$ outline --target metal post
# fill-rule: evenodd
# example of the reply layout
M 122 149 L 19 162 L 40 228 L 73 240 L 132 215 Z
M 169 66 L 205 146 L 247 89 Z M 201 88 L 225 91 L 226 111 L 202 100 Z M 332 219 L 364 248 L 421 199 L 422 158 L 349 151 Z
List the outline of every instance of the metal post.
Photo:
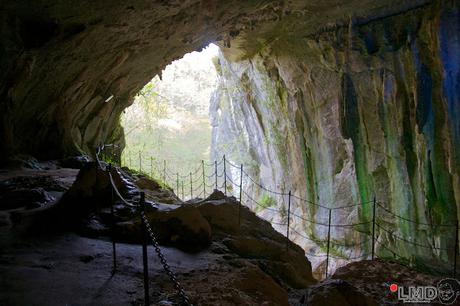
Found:
M 238 224 L 240 227 L 241 221 L 241 212 L 242 200 L 242 196 L 243 178 L 243 164 L 241 164 L 240 171 L 240 180 L 239 201 L 238 218 Z
M 328 228 L 327 245 L 327 249 L 326 266 L 326 271 L 325 269 L 326 279 L 328 276 L 328 270 L 329 262 L 330 244 L 330 238 L 331 220 L 331 209 L 329 209 L 329 215 Z
M 217 161 L 214 162 L 215 168 L 215 190 L 219 189 L 218 188 L 218 184 L 217 169 Z
M 153 158 L 151 155 L 150 160 L 150 175 L 152 179 L 153 177 Z
M 148 262 L 147 243 L 148 239 L 148 235 L 146 225 L 144 219 L 145 218 L 141 218 L 142 222 L 142 226 L 143 238 L 142 245 L 143 265 L 144 287 L 144 304 L 146 305 L 150 305 L 149 288 L 149 283 Z M 146 211 L 145 208 L 145 196 L 144 192 L 141 192 L 140 202 L 140 206 L 142 210 L 142 211 L 144 215 Z
M 164 160 L 163 175 L 163 181 L 165 185 L 166 183 L 166 160 Z
M 184 190 L 184 184 L 183 180 L 181 184 L 182 186 L 182 199 L 184 200 L 185 199 Z
M 95 163 L 95 181 L 94 192 L 97 193 L 98 187 L 98 173 L 99 171 L 98 170 L 99 164 L 96 158 Z
M 376 198 L 374 195 L 373 202 L 373 211 L 372 228 L 372 238 L 371 255 L 371 259 L 373 260 L 375 256 L 375 232 L 376 214 Z
M 223 158 L 223 162 L 224 174 L 224 191 L 226 197 L 227 195 L 227 183 L 226 166 L 226 157 L 224 154 Z
M 203 184 L 203 198 L 206 198 L 206 182 L 205 169 L 204 160 L 202 160 L 202 168 Z
M 192 174 L 190 171 L 190 190 L 191 200 L 193 197 L 193 183 L 192 178 Z
M 113 258 L 113 266 L 112 273 L 113 275 L 116 271 L 117 267 L 116 258 L 116 253 L 115 232 L 115 227 L 114 206 L 114 192 L 113 187 L 110 180 L 109 185 L 111 192 L 111 200 L 110 204 L 111 208 L 111 231 Z M 110 179 L 112 166 L 110 162 L 108 165 L 109 176 L 109 180 Z
M 290 218 L 291 212 L 290 214 L 291 206 L 291 191 L 289 191 L 288 196 L 288 206 L 287 221 L 286 238 L 287 236 L 286 243 L 286 251 L 288 251 L 289 244 L 289 240 L 290 224 Z
M 179 192 L 180 192 L 179 187 L 179 173 L 177 173 L 176 176 L 176 185 L 177 189 L 176 190 L 176 194 L 179 198 L 180 195 Z
M 459 233 L 458 235 L 459 229 L 459 222 L 457 219 L 455 228 L 456 230 L 455 235 L 455 239 L 454 256 L 454 265 L 453 278 L 456 278 L 457 274 L 456 272 L 457 268 L 457 259 L 458 253 L 459 237 Z
M 142 160 L 141 151 L 139 151 L 139 173 L 142 173 Z

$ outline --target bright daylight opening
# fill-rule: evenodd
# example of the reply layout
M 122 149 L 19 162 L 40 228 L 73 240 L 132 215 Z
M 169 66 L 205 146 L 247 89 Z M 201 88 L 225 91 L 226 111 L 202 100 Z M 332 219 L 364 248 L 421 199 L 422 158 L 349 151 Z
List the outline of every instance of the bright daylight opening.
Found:
M 181 59 L 174 61 L 163 70 L 161 77 L 157 75 L 141 90 L 135 98 L 133 105 L 126 109 L 121 119 L 125 131 L 126 145 L 122 157 L 122 164 L 134 169 L 155 175 L 155 171 L 162 171 L 166 160 L 168 173 L 187 173 L 192 170 L 204 160 L 210 160 L 211 141 L 211 126 L 209 120 L 209 103 L 211 95 L 217 84 L 217 73 L 213 61 L 217 60 L 218 46 L 211 44 L 199 52 L 192 52 L 187 54 Z

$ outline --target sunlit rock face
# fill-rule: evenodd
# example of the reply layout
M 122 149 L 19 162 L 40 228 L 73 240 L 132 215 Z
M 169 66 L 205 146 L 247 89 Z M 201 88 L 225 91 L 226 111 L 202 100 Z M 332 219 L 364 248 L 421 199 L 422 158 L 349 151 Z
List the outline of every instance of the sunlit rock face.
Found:
M 459 72 L 460 26 L 458 2 L 442 6 L 432 5 L 369 22 L 352 21 L 347 25 L 294 40 L 282 40 L 269 42 L 255 54 L 245 58 L 235 58 L 233 49 L 224 49 L 220 57 L 220 85 L 214 95 L 211 107 L 214 155 L 225 153 L 232 162 L 247 164 L 247 170 L 258 182 L 279 191 L 291 192 L 307 201 L 292 198 L 292 212 L 307 219 L 328 224 L 328 210 L 311 203 L 317 203 L 331 208 L 358 204 L 358 206 L 332 211 L 332 224 L 364 223 L 372 219 L 373 196 L 387 209 L 405 218 L 434 226 L 417 225 L 392 216 L 377 208 L 377 217 L 383 227 L 406 239 L 433 248 L 417 247 L 393 238 L 377 226 L 377 255 L 393 257 L 389 248 L 413 262 L 431 263 L 449 268 L 453 258 L 454 235 L 456 227 L 439 227 L 434 224 L 455 224 L 458 215 L 457 207 L 460 202 L 460 76 Z M 369 253 L 371 246 L 368 240 L 371 223 L 353 228 L 331 228 L 332 251 L 336 256 L 353 257 Z M 292 216 L 291 237 L 310 251 L 324 251 L 327 228 Z M 263 210 L 260 214 L 277 222 L 286 221 L 286 197 L 274 196 L 277 201 L 275 212 Z M 264 192 L 245 179 L 246 189 L 257 199 L 262 199 Z M 321 270 L 322 259 L 310 258 Z M 295 231 L 311 238 L 315 243 L 300 236 Z M 341 260 L 335 260 L 333 265 L 341 264 Z M 279 231 L 285 231 L 285 227 L 279 226 Z
M 91 153 L 98 144 L 115 142 L 123 146 L 123 132 L 119 124 L 119 116 L 123 109 L 130 105 L 135 94 L 166 65 L 188 52 L 199 49 L 214 41 L 228 46 L 234 37 L 238 39 L 234 42 L 244 47 L 245 53 L 256 54 L 261 42 L 272 40 L 279 36 L 312 33 L 337 22 L 342 22 L 350 16 L 358 16 L 365 19 L 407 9 L 427 1 L 345 1 L 341 0 L 313 1 L 213 1 L 153 1 L 149 0 L 127 1 L 63 1 L 45 0 L 41 1 L 7 0 L 0 3 L 0 138 L 1 145 L 0 158 L 17 153 L 27 153 L 40 157 L 52 158 L 82 152 Z M 275 34 L 272 29 L 283 29 Z

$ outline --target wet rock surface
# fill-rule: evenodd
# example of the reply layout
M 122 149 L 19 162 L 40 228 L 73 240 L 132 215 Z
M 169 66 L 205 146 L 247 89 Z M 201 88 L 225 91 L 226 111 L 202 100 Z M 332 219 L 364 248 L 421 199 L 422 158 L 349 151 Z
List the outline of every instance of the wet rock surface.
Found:
M 333 213 L 332 224 L 366 223 L 372 220 L 373 196 L 379 204 L 376 214 L 382 227 L 377 227 L 378 242 L 375 247 L 380 256 L 393 257 L 392 251 L 407 259 L 431 264 L 433 268 L 448 270 L 453 259 L 452 251 L 448 250 L 455 240 L 455 227 L 436 228 L 436 224 L 455 224 L 460 206 L 460 127 L 459 88 L 460 73 L 458 56 L 450 50 L 459 50 L 459 2 L 432 4 L 362 24 L 350 18 L 348 25 L 290 41 L 269 43 L 257 53 L 243 60 L 235 60 L 233 52 L 236 47 L 223 48 L 219 58 L 220 83 L 211 101 L 210 113 L 213 130 L 213 158 L 218 159 L 224 154 L 232 164 L 254 165 L 245 169 L 257 183 L 279 192 L 290 192 L 301 199 L 291 200 L 291 211 L 302 218 L 292 218 L 292 239 L 317 255 L 325 252 L 328 228 L 305 220 L 328 224 L 328 208 L 356 205 Z M 335 227 L 331 229 L 332 248 L 338 259 L 332 259 L 329 266 L 331 272 L 345 263 L 346 259 L 369 254 L 371 229 L 368 224 L 359 229 Z M 279 223 L 285 215 L 286 200 L 247 181 L 244 185 L 251 197 L 258 201 L 269 198 L 273 199 L 272 211 L 261 209 L 261 216 Z M 310 257 L 315 271 L 324 275 L 322 257 Z M 409 244 L 395 236 L 423 245 Z M 255 208 L 256 204 L 247 199 L 247 205 Z M 429 224 L 425 228 L 415 223 Z M 315 204 L 326 205 L 326 210 Z

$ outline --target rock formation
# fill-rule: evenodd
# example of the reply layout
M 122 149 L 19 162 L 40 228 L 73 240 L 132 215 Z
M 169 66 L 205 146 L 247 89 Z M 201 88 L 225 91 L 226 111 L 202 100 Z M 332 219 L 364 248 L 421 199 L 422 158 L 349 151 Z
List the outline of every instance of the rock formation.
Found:
M 279 191 L 290 191 L 306 200 L 293 200 L 293 212 L 308 219 L 328 223 L 328 211 L 313 204 L 318 203 L 331 208 L 363 203 L 355 207 L 333 212 L 332 224 L 364 223 L 372 219 L 373 197 L 385 208 L 376 210 L 382 226 L 378 230 L 377 254 L 394 257 L 384 246 L 416 261 L 441 261 L 448 265 L 453 261 L 453 244 L 460 200 L 460 176 L 459 32 L 459 6 L 453 2 L 443 5 L 435 4 L 371 21 L 350 18 L 348 24 L 308 36 L 264 42 L 258 51 L 245 57 L 237 57 L 233 49 L 224 48 L 219 58 L 220 85 L 214 95 L 210 109 L 213 127 L 214 157 L 225 153 L 230 161 L 252 166 L 247 170 L 261 184 Z M 369 253 L 370 244 L 366 240 L 371 230 L 369 226 L 356 230 L 332 228 L 332 240 L 341 243 L 354 242 L 358 246 L 350 249 L 338 246 L 335 251 L 345 257 Z M 295 231 L 324 242 L 327 232 L 325 227 L 295 219 Z M 282 219 L 286 209 L 286 199 L 276 198 L 279 214 L 271 213 L 273 220 Z M 253 190 L 253 183 L 248 180 L 245 186 L 259 200 L 268 193 L 261 189 Z M 307 248 L 316 245 L 293 232 L 293 239 Z M 432 248 L 413 246 L 388 234 L 388 229 L 400 237 Z M 419 225 L 391 215 L 388 210 L 402 217 L 425 225 Z M 444 227 L 436 224 L 450 224 L 454 226 Z
M 324 1 L 319 4 L 314 3 L 273 1 L 250 2 L 232 1 L 218 2 L 214 0 L 198 1 L 155 2 L 150 0 L 117 2 L 69 1 L 24 1 L 6 0 L 0 4 L 1 28 L 0 55 L 0 140 L 2 144 L 1 159 L 19 153 L 28 153 L 38 157 L 49 158 L 75 154 L 82 152 L 93 154 L 95 147 L 103 143 L 118 143 L 123 145 L 123 131 L 119 124 L 119 114 L 131 103 L 135 94 L 167 64 L 188 52 L 202 48 L 214 40 L 228 46 L 231 42 L 240 45 L 251 54 L 257 52 L 260 43 L 280 38 L 290 33 L 301 35 L 312 33 L 331 24 L 344 21 L 351 15 L 365 19 L 373 18 L 417 6 L 426 1 L 369 1 L 364 4 L 360 1 Z M 329 9 L 327 14 L 322 14 L 325 8 Z M 260 39 L 253 40 L 254 35 Z M 286 31 L 276 31 L 282 28 Z
M 10 169 L 2 171 L 0 227 L 9 228 L 16 222 L 39 215 L 44 229 L 62 216 L 73 217 L 78 233 L 93 237 L 108 234 L 108 208 L 103 201 L 110 196 L 108 177 L 85 158 L 71 158 L 83 154 L 94 155 L 95 148 L 103 143 L 112 143 L 116 160 L 124 146 L 124 132 L 118 121 L 122 111 L 132 103 L 134 95 L 168 63 L 186 53 L 216 42 L 223 51 L 215 65 L 221 79 L 210 108 L 213 130 L 213 154 L 216 158 L 226 154 L 229 162 L 245 165 L 245 170 L 254 180 L 244 179 L 244 191 L 263 205 L 258 207 L 246 198 L 244 204 L 271 220 L 278 231 L 284 231 L 287 209 L 287 192 L 292 191 L 290 238 L 308 252 L 325 252 L 329 209 L 334 209 L 330 221 L 336 225 L 331 231 L 332 270 L 351 259 L 370 255 L 374 196 L 377 202 L 376 254 L 384 259 L 390 257 L 431 270 L 450 271 L 457 252 L 454 248 L 460 201 L 460 22 L 459 1 L 332 0 L 318 1 L 219 1 L 211 0 L 169 1 L 133 0 L 121 1 L 43 1 L 5 0 L 0 5 L 0 164 L 37 168 L 27 174 Z M 182 202 L 168 189 L 141 176 L 125 176 L 114 172 L 117 183 L 126 195 L 135 198 L 137 187 L 146 189 L 147 200 L 164 203 L 148 212 L 150 220 L 162 225 L 157 230 L 164 244 L 195 252 L 205 249 L 227 263 L 214 266 L 216 273 L 205 279 L 202 272 L 191 269 L 189 287 L 196 291 L 197 303 L 214 305 L 225 296 L 229 304 L 253 305 L 261 301 L 284 306 L 312 281 L 309 261 L 304 258 L 302 249 L 292 243 L 292 257 L 277 251 L 284 238 L 248 210 L 244 210 L 246 234 L 237 231 L 227 217 L 235 213 L 237 205 L 233 198 L 222 198 L 218 193 L 203 201 L 194 199 L 187 208 L 176 208 Z M 354 287 L 363 285 L 342 275 L 343 281 L 329 281 L 312 288 L 300 301 L 322 304 L 328 292 L 351 305 L 356 298 L 368 305 L 375 303 Z M 116 207 L 118 240 L 139 239 L 139 222 L 127 207 Z M 227 294 L 223 277 L 236 266 L 238 272 L 228 277 L 235 291 Z M 318 275 L 325 271 L 324 259 L 310 258 Z M 71 189 L 61 198 L 75 178 L 75 171 L 58 166 L 83 168 Z M 219 284 L 206 287 L 203 294 L 195 283 L 202 281 Z M 283 193 L 273 195 L 255 184 L 260 184 Z M 41 159 L 61 159 L 46 165 L 29 156 Z M 90 262 L 96 257 L 83 257 L 81 262 Z M 238 173 L 230 169 L 230 177 L 237 178 Z M 263 287 L 254 283 L 262 277 Z

